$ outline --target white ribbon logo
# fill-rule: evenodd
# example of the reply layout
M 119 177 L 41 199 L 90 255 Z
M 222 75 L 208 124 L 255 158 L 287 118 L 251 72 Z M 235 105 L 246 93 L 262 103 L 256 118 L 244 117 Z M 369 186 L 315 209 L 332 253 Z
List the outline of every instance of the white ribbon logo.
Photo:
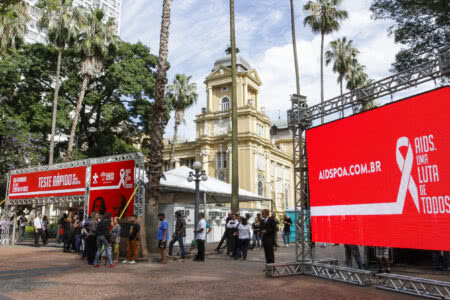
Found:
M 415 206 L 420 214 L 420 211 L 418 193 L 417 187 L 411 175 L 411 171 L 412 169 L 414 156 L 413 155 L 412 147 L 407 137 L 402 137 L 397 140 L 396 154 L 396 158 L 397 162 L 399 168 L 402 173 L 400 184 L 397 197 L 397 203 L 403 207 L 407 191 L 408 190 L 413 199 Z M 404 159 L 400 151 L 400 147 L 408 147 L 407 153 Z

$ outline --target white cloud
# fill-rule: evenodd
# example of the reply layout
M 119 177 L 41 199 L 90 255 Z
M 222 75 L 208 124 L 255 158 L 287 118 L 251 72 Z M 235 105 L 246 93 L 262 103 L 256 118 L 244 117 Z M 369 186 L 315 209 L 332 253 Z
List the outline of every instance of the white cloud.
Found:
M 266 111 L 280 111 L 284 117 L 290 105 L 290 96 L 295 90 L 295 75 L 291 40 L 290 21 L 290 7 L 288 1 L 281 3 L 270 0 L 254 0 L 236 3 L 236 18 L 237 44 L 242 54 L 258 72 L 264 83 L 260 92 L 261 106 L 266 106 Z M 229 12 L 228 1 L 218 0 L 184 0 L 173 2 L 171 21 L 169 47 L 169 59 L 171 66 L 168 77 L 171 81 L 176 73 L 183 73 L 193 76 L 193 81 L 198 84 L 199 103 L 186 112 L 186 126 L 181 126 L 179 134 L 191 139 L 195 138 L 195 127 L 194 118 L 206 104 L 206 96 L 203 81 L 212 69 L 215 60 L 224 55 L 225 48 L 229 42 Z M 398 48 L 386 34 L 389 23 L 371 20 L 369 10 L 370 0 L 344 1 L 344 6 L 349 12 L 350 18 L 344 22 L 340 31 L 326 38 L 326 46 L 331 40 L 344 35 L 352 39 L 360 51 L 360 61 L 367 66 L 367 73 L 373 78 L 379 78 L 389 75 L 389 69 Z M 131 42 L 141 41 L 150 46 L 153 53 L 157 54 L 159 47 L 159 35 L 162 8 L 161 1 L 135 0 L 124 0 L 122 23 L 122 38 Z M 310 104 L 318 103 L 320 99 L 320 36 L 313 36 L 309 28 L 303 26 L 302 22 L 305 14 L 302 10 L 302 3 L 296 1 L 296 20 L 302 94 L 307 96 Z M 327 67 L 324 74 L 325 85 L 325 98 L 331 98 L 339 93 L 336 77 Z M 173 121 L 168 126 L 166 136 L 171 136 L 173 131 Z

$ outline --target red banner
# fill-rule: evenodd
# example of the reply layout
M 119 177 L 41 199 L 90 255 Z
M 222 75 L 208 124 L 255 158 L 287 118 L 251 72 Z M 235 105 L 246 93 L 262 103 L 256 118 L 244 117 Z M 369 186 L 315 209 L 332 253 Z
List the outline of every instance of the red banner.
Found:
M 135 163 L 133 159 L 128 161 L 125 161 L 92 165 L 91 172 L 89 212 L 97 211 L 103 214 L 106 212 L 110 212 L 114 216 L 119 216 L 121 212 L 125 207 L 127 202 L 133 194 L 134 188 L 134 177 Z M 134 211 L 134 200 L 132 198 L 124 216 L 131 216 Z
M 335 122 L 307 130 L 306 134 L 310 190 L 312 235 L 313 241 L 350 244 L 450 251 L 450 87 L 445 87 Z
M 86 166 L 81 167 L 30 173 L 11 175 L 10 182 L 9 199 L 16 199 L 44 197 L 55 197 L 68 196 L 83 195 L 85 194 L 86 178 Z

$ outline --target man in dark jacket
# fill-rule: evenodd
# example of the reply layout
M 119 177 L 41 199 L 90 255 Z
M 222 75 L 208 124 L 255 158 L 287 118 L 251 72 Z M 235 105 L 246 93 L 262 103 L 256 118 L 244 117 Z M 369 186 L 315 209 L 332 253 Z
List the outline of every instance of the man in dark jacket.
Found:
M 276 229 L 276 221 L 271 217 L 269 217 L 269 212 L 266 208 L 262 212 L 263 219 L 261 228 L 262 238 L 266 262 L 268 264 L 275 262 L 274 253 L 274 244 Z
M 175 212 L 176 219 L 176 223 L 175 230 L 173 234 L 172 239 L 169 244 L 169 256 L 172 256 L 173 248 L 174 244 L 178 241 L 179 246 L 181 253 L 181 259 L 184 259 L 186 254 L 185 251 L 184 242 L 183 244 L 183 239 L 186 235 L 186 225 L 185 220 L 184 220 L 180 211 Z
M 97 250 L 94 263 L 94 267 L 99 267 L 98 262 L 101 251 L 102 246 L 104 247 L 110 268 L 113 268 L 114 266 L 112 262 L 110 243 L 110 233 L 109 229 L 111 225 L 111 214 L 107 212 L 99 222 L 97 226 L 96 235 Z

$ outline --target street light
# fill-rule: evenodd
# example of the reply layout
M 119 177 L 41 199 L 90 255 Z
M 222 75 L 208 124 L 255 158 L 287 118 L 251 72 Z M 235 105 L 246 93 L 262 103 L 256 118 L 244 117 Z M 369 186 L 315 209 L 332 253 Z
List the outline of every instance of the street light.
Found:
M 200 181 L 207 181 L 208 177 L 205 172 L 204 170 L 201 170 L 202 166 L 201 162 L 197 161 L 195 161 L 193 165 L 195 172 L 190 172 L 186 181 L 191 182 L 195 181 L 195 190 L 196 194 L 195 209 L 195 220 L 194 231 L 198 230 L 197 229 L 198 223 L 199 210 L 200 198 L 200 193 L 199 189 L 200 185 Z

